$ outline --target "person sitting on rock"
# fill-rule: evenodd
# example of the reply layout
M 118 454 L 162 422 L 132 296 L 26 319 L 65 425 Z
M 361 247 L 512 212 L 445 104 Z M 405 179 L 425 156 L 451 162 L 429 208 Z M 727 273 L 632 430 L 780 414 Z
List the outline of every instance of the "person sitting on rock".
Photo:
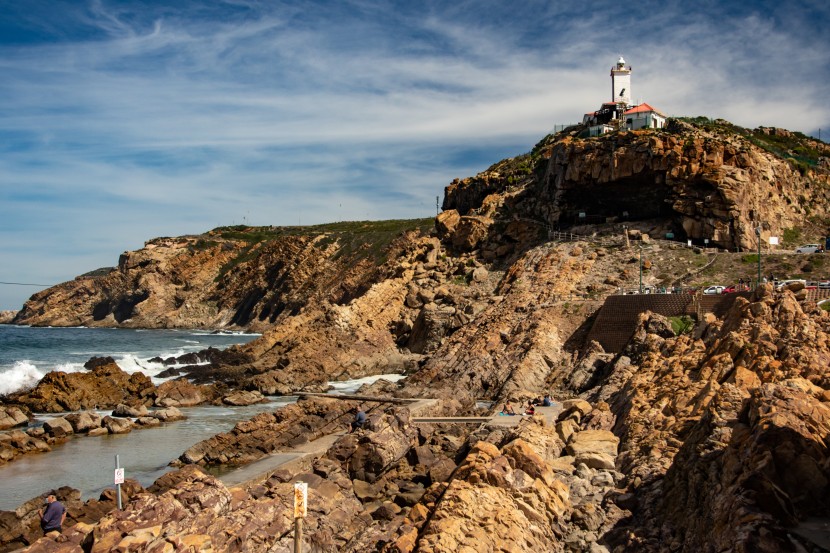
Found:
M 546 394 L 542 402 L 542 406 L 547 407 L 548 407 L 552 406 L 553 402 L 551 397 L 550 394 Z
M 516 414 L 513 406 L 510 400 L 508 400 L 504 405 L 504 406 L 501 412 L 502 415 L 514 415 Z
M 62 526 L 66 517 L 66 508 L 57 500 L 55 495 L 50 494 L 45 498 L 46 507 L 38 511 L 40 518 L 40 525 L 45 535 L 51 532 L 62 533 Z
M 352 412 L 355 412 L 355 417 L 351 424 L 351 428 L 350 432 L 353 432 L 359 428 L 362 429 L 366 422 L 367 416 L 365 412 L 362 408 L 354 408 Z
M 531 415 L 531 416 L 535 414 L 535 407 L 531 401 L 528 401 L 527 407 L 526 407 L 525 411 L 525 415 Z

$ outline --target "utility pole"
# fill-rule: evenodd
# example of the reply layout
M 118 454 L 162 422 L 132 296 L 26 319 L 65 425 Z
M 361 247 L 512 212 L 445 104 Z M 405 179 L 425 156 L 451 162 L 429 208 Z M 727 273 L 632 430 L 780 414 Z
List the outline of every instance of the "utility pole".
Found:
M 436 197 L 436 217 L 440 214 L 439 199 L 441 197 L 437 196 Z

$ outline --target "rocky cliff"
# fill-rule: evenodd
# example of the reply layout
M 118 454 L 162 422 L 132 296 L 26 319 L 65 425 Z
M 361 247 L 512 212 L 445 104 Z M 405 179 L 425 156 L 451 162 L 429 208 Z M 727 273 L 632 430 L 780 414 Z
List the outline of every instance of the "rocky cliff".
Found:
M 435 397 L 434 414 L 482 415 L 508 399 L 523 402 L 553 389 L 562 412 L 524 417 L 518 425 L 419 424 L 406 408 L 374 402 L 366 429 L 339 437 L 328 451 L 305 467 L 275 473 L 261 485 L 231 489 L 189 466 L 94 525 L 77 524 L 60 541 L 44 537 L 31 551 L 189 550 L 289 551 L 291 482 L 308 481 L 312 497 L 305 544 L 319 551 L 437 552 L 442 551 L 820 551 L 827 543 L 830 413 L 830 316 L 795 285 L 778 292 L 767 286 L 736 300 L 722 319 L 705 312 L 685 331 L 659 315 L 644 312 L 622 354 L 610 354 L 584 340 L 605 295 L 637 282 L 641 266 L 647 280 L 669 283 L 711 266 L 718 254 L 683 247 L 686 238 L 736 249 L 754 249 L 754 226 L 761 220 L 762 238 L 802 227 L 826 234 L 827 146 L 777 131 L 744 131 L 721 122 L 675 123 L 669 130 L 618 133 L 595 139 L 580 138 L 579 128 L 544 139 L 532 152 L 447 187 L 443 214 L 421 229 L 399 227 L 380 241 L 354 241 L 355 228 L 302 233 L 273 229 L 219 229 L 202 237 L 155 241 L 122 257 L 118 268 L 105 276 L 78 280 L 31 299 L 18 316 L 18 322 L 87 321 L 100 325 L 233 326 L 261 329 L 263 337 L 186 371 L 189 379 L 270 393 L 323 390 L 326 380 L 395 371 L 408 378 L 362 390 L 366 396 Z M 182 453 L 181 464 L 243 463 L 309 438 L 343 430 L 350 416 L 343 401 L 305 399 L 278 412 L 261 415 Z M 652 244 L 644 234 L 670 233 L 683 242 Z M 549 240 L 556 229 L 580 231 L 580 240 Z M 627 243 L 631 238 L 645 245 L 647 265 Z
M 829 189 L 830 146 L 780 129 L 744 130 L 721 121 L 695 125 L 675 120 L 666 131 L 647 130 L 616 133 L 597 138 L 579 139 L 579 129 L 548 137 L 537 145 L 530 154 L 498 163 L 475 177 L 454 181 L 446 190 L 441 218 L 455 245 L 468 249 L 481 248 L 484 255 L 493 258 L 503 255 L 505 243 L 524 242 L 546 230 L 596 231 L 613 224 L 647 228 L 659 236 L 669 233 L 682 242 L 690 239 L 696 244 L 708 243 L 734 251 L 757 249 L 755 230 L 760 224 L 762 239 L 785 236 L 785 230 L 808 228 L 823 236 L 827 229 Z
M 122 512 L 112 512 L 96 524 L 75 524 L 58 540 L 51 536 L 37 541 L 29 551 L 175 550 L 187 547 L 258 551 L 289 551 L 291 546 L 290 502 L 292 481 L 308 481 L 311 497 L 304 546 L 319 551 L 429 552 L 527 550 L 588 552 L 617 551 L 821 551 L 826 542 L 830 475 L 830 382 L 826 368 L 830 352 L 830 315 L 790 289 L 778 293 L 766 286 L 747 298 L 738 298 L 722 320 L 708 314 L 689 334 L 676 335 L 666 318 L 645 312 L 624 354 L 608 357 L 592 347 L 575 364 L 551 367 L 548 377 L 571 378 L 580 370 L 596 372 L 591 388 L 565 386 L 558 394 L 577 393 L 582 397 L 563 401 L 553 419 L 543 412 L 509 427 L 493 424 L 474 427 L 414 425 L 406 408 L 381 406 L 371 412 L 366 429 L 340 437 L 328 451 L 307 468 L 277 472 L 262 484 L 228 490 L 218 481 L 189 468 L 154 487 L 156 494 L 138 493 Z M 285 443 L 297 439 L 296 428 L 344 427 L 348 407 L 335 399 L 305 401 L 240 425 L 231 436 L 220 435 L 211 447 L 192 449 L 187 455 L 214 453 L 244 434 Z M 255 450 L 230 445 L 228 452 Z M 422 386 L 415 379 L 402 387 Z
M 298 313 L 307 305 L 323 301 L 345 303 L 364 292 L 384 276 L 378 274 L 378 267 L 387 257 L 396 258 L 405 245 L 392 243 L 408 230 L 417 233 L 432 226 L 432 220 L 336 224 L 302 228 L 262 227 L 226 227 L 213 230 L 203 235 L 153 239 L 142 250 L 122 253 L 117 268 L 93 272 L 34 295 L 12 321 L 16 324 L 63 326 L 116 326 L 136 328 L 241 328 L 258 330 Z

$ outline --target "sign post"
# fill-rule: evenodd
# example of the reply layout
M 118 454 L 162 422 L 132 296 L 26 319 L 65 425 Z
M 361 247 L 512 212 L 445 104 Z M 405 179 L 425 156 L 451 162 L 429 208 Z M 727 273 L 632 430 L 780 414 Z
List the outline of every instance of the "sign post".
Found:
M 124 469 L 120 467 L 119 459 L 119 455 L 115 455 L 115 464 L 116 466 L 114 476 L 114 484 L 116 485 L 117 493 L 117 507 L 120 511 L 122 508 L 121 485 L 122 483 L 123 485 L 125 476 L 124 473 Z
M 302 545 L 302 521 L 305 517 L 307 513 L 307 493 L 308 487 L 307 483 L 301 482 L 297 482 L 294 486 L 294 516 L 295 520 L 294 537 L 294 553 L 301 553 Z

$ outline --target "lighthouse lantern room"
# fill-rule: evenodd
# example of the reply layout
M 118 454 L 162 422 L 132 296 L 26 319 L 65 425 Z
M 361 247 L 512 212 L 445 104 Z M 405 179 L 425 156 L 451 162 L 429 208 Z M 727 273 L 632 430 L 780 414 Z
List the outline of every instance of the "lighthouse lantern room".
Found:
M 620 56 L 615 66 L 611 67 L 612 93 L 611 103 L 623 103 L 626 105 L 631 105 L 631 67 L 626 65 L 624 58 Z

